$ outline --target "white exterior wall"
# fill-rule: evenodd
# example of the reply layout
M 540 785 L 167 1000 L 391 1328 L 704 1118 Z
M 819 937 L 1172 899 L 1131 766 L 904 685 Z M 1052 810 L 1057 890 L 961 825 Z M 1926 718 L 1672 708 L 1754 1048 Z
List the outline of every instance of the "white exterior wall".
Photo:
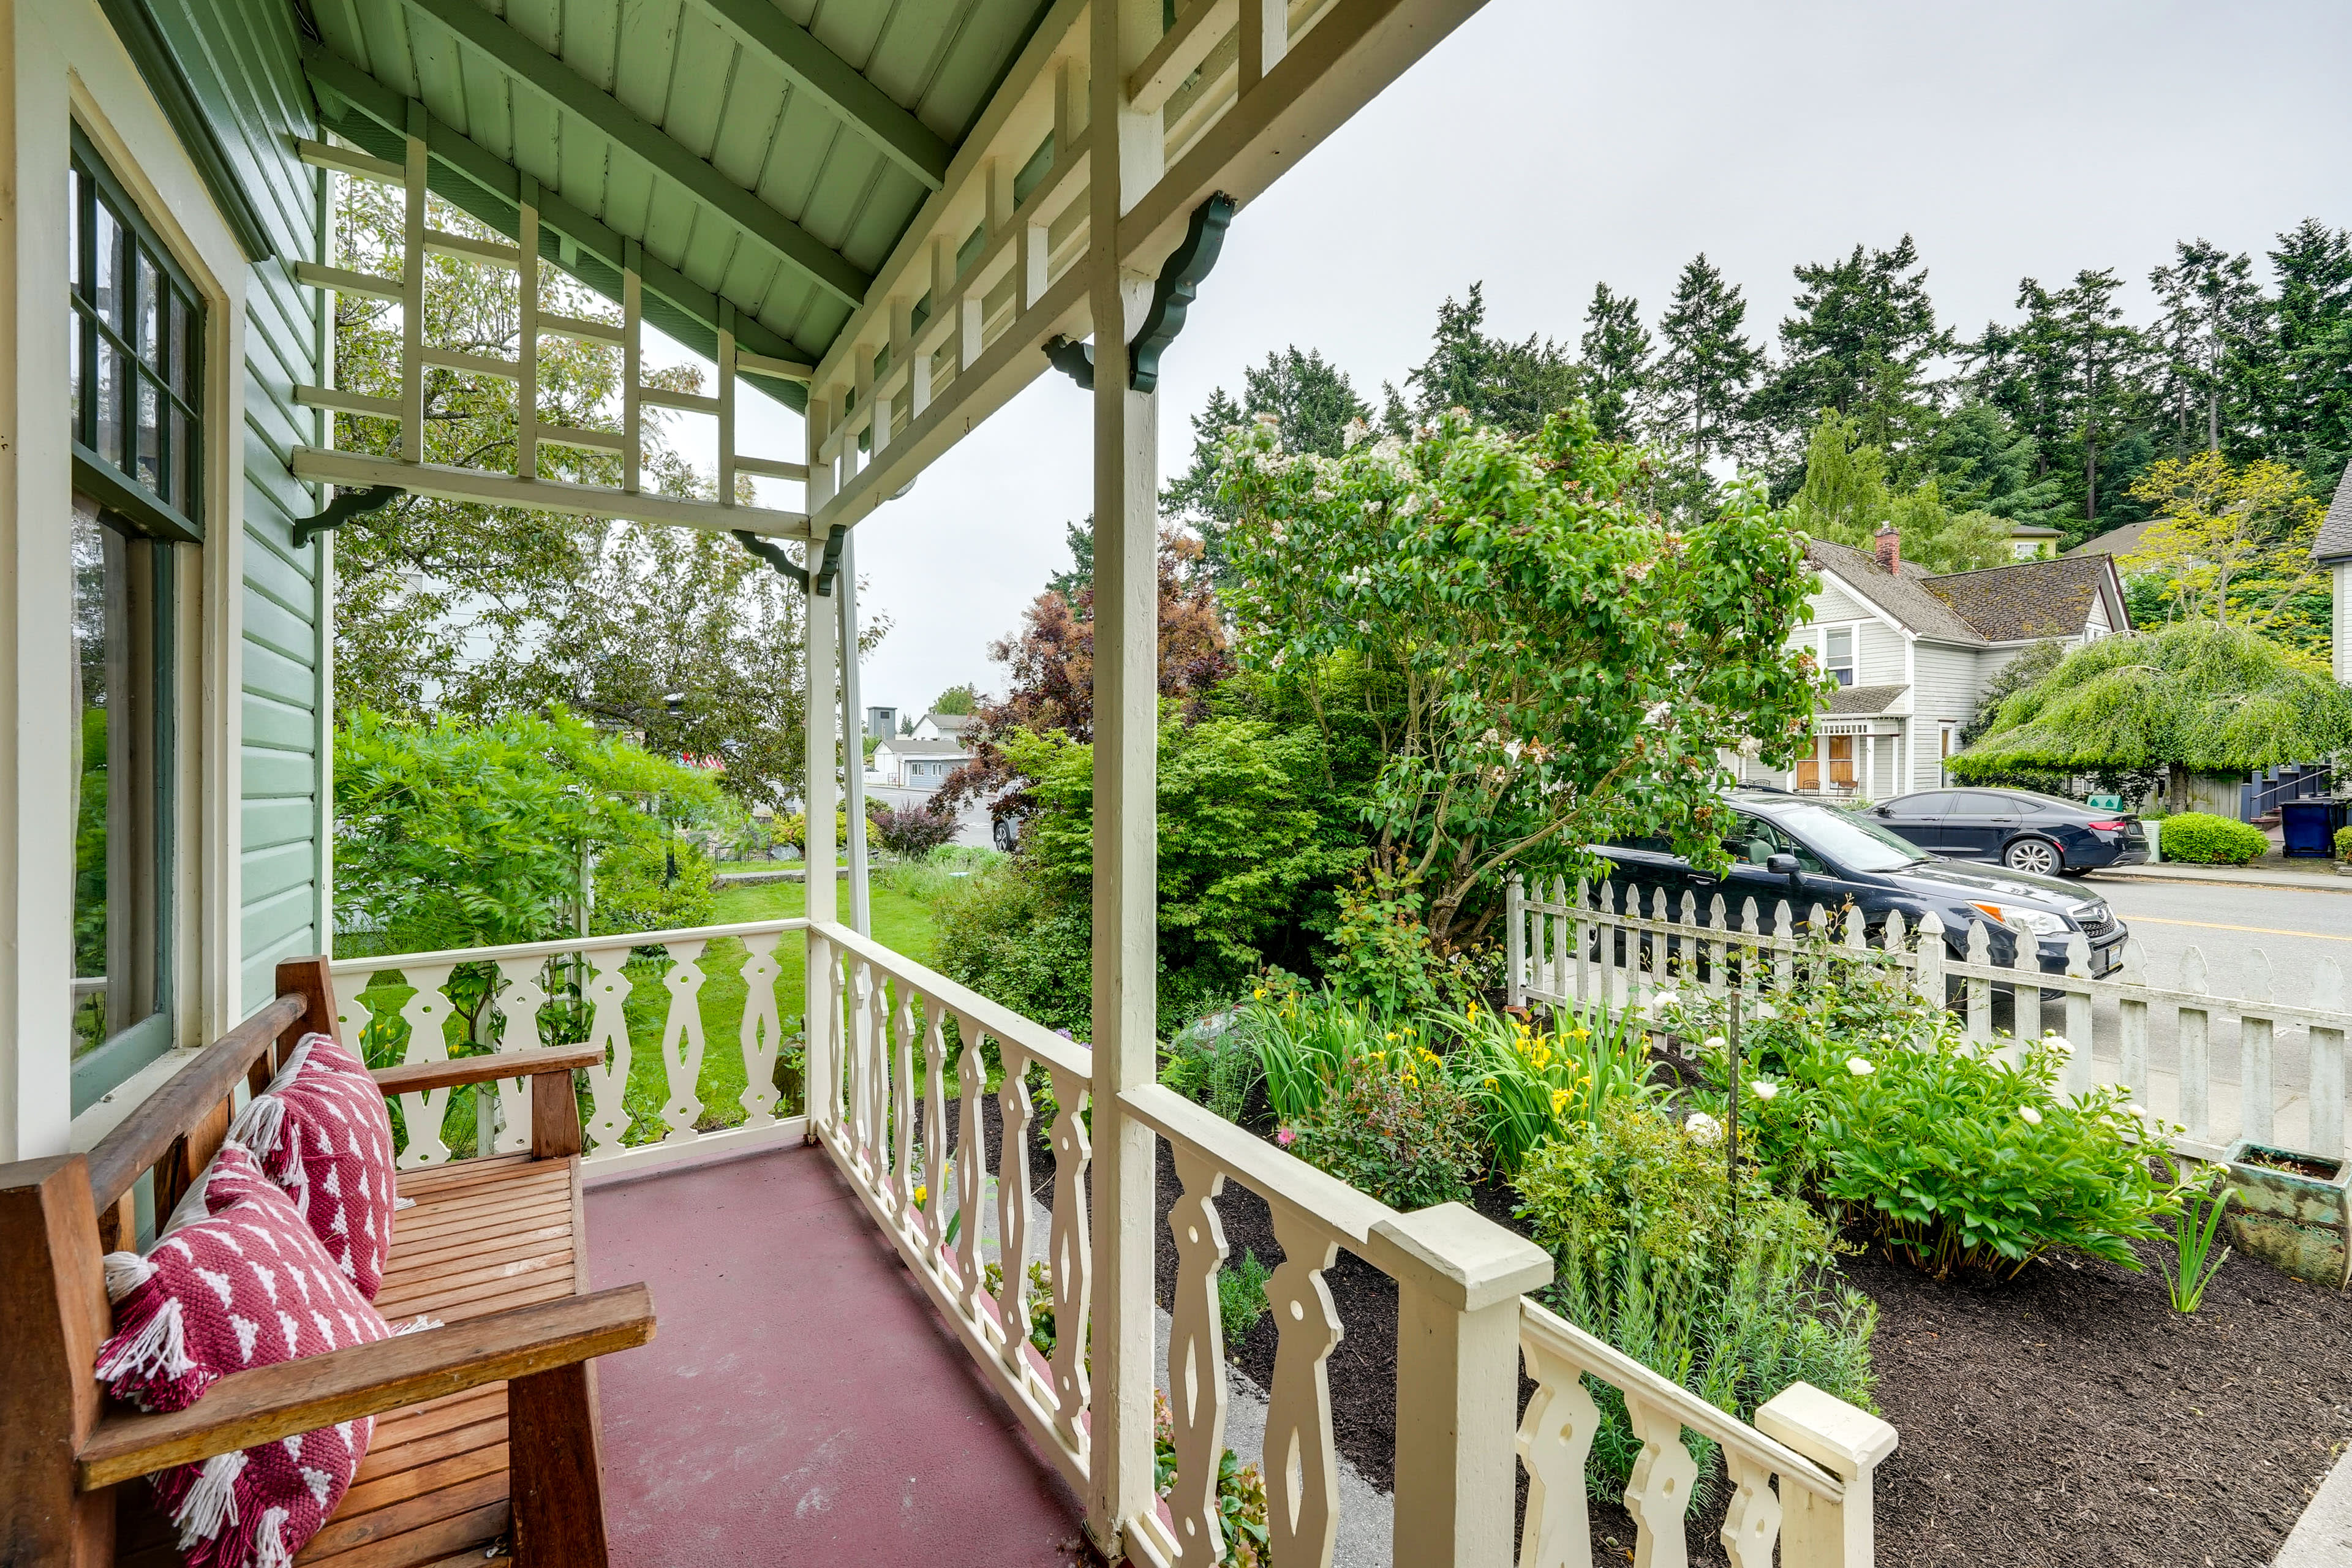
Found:
M 2342 562 L 2333 566 L 2333 665 L 2337 681 L 2352 684 L 2352 562 Z

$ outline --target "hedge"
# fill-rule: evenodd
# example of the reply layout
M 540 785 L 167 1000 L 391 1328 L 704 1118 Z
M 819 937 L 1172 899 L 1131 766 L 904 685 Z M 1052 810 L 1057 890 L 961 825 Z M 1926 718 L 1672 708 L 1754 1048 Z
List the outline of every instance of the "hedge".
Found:
M 2182 813 L 2165 818 L 2160 825 L 2160 848 L 2164 859 L 2190 863 L 2242 865 L 2267 853 L 2269 838 L 2257 827 L 2210 814 Z

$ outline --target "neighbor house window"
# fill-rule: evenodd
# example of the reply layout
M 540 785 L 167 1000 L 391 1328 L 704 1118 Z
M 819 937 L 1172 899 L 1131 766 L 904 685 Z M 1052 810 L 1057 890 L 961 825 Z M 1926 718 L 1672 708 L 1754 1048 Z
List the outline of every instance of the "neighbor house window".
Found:
M 1852 628 L 1832 628 L 1824 633 L 1824 669 L 1842 687 L 1853 687 L 1855 679 L 1854 632 Z
M 74 843 L 72 1108 L 77 1114 L 171 1046 L 174 584 L 179 555 L 201 538 L 200 350 L 205 319 L 195 293 L 78 132 L 68 189 L 68 393 L 72 421 L 72 705 L 78 726 L 71 831 Z

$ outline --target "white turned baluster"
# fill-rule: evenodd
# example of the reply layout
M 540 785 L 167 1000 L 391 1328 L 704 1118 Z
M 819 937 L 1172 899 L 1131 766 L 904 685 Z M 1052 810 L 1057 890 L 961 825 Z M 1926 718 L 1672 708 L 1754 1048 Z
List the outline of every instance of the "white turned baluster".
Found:
M 2064 1004 L 2064 1035 L 2073 1050 L 2063 1079 L 2066 1094 L 2078 1097 L 2090 1091 L 2095 1082 L 2093 994 L 2090 988 L 2091 957 L 2087 938 L 2076 931 L 2068 938 L 2067 975 L 2080 984 L 2081 989 L 2068 989 Z
M 2189 1136 L 2201 1142 L 2210 1141 L 2210 1013 L 2206 1009 L 2183 1005 L 2177 1010 L 2180 1071 L 2181 1121 L 2186 1125 Z M 2192 944 L 2185 950 L 2180 966 L 2179 991 L 2202 995 L 2209 991 L 2207 965 L 2200 949 Z
M 1726 1453 L 1727 1469 L 1736 1489 L 1719 1535 L 1731 1568 L 1772 1568 L 1782 1520 L 1782 1504 L 1770 1485 L 1771 1473 L 1764 1464 L 1731 1449 Z
M 1707 925 L 1718 937 L 1713 947 L 1714 963 L 1709 966 L 1707 990 L 1718 998 L 1726 995 L 1730 986 L 1730 968 L 1736 949 L 1732 938 L 1727 907 L 1721 891 L 1711 896 L 1707 910 Z
M 1741 952 L 1739 988 L 1750 995 L 1761 996 L 1766 991 L 1766 950 L 1758 905 L 1752 897 L 1743 899 L 1740 919 Z
M 870 1170 L 879 1201 L 887 1214 L 897 1210 L 899 1196 L 888 1163 L 893 1141 L 889 1120 L 891 1046 L 887 976 L 868 968 L 871 982 L 866 999 L 867 1017 L 865 1036 L 868 1058 L 866 1065 L 867 1121 L 870 1131 Z
M 2241 1126 L 2242 1136 L 2264 1144 L 2274 1141 L 2273 1070 L 2273 1019 L 2249 1010 L 2241 1013 Z M 2243 987 L 2243 999 L 2253 1004 L 2269 1003 L 2273 996 L 2271 963 L 2260 948 L 2250 948 Z
M 747 992 L 738 1036 L 747 1080 L 739 1099 L 747 1114 L 745 1127 L 772 1125 L 782 1097 L 774 1082 L 783 1034 L 775 986 L 782 970 L 774 954 L 778 932 L 744 937 L 747 957 L 740 973 Z
M 1638 1530 L 1633 1568 L 1687 1568 L 1685 1521 L 1698 1468 L 1682 1441 L 1680 1422 L 1670 1413 L 1648 1405 L 1628 1391 L 1625 1403 L 1633 1436 L 1643 1444 L 1622 1500 Z
M 1269 1539 L 1273 1562 L 1322 1567 L 1331 1562 L 1336 1532 L 1338 1473 L 1328 1375 L 1328 1358 L 1344 1333 L 1324 1272 L 1337 1258 L 1337 1244 L 1328 1233 L 1286 1207 L 1276 1205 L 1272 1216 L 1276 1240 L 1286 1257 L 1265 1287 L 1279 1337 L 1268 1405 L 1261 1471 L 1267 1495 Z
M 848 1065 L 849 1149 L 856 1169 L 870 1182 L 877 1174 L 876 1129 L 871 1110 L 872 996 L 875 985 L 870 967 L 863 957 L 854 953 L 849 954 L 849 1027 Z
M 1589 1498 L 1586 1481 L 1587 1457 L 1601 1421 L 1598 1408 L 1576 1365 L 1523 1339 L 1522 1352 L 1528 1375 L 1538 1384 L 1517 1433 L 1517 1453 L 1529 1479 L 1518 1568 L 1591 1568 Z
M 896 1005 L 890 1017 L 893 1174 L 891 1193 L 898 1210 L 902 1229 L 910 1237 L 919 1235 L 920 1222 L 913 1199 L 916 1182 L 913 1155 L 915 1134 L 915 1025 L 912 987 L 902 981 L 896 985 Z
M 2132 1100 L 2144 1109 L 2152 1110 L 2150 1096 L 2148 1004 L 2144 994 L 2134 995 L 2132 990 L 2145 987 L 2144 955 L 2137 938 L 2126 940 L 2118 978 L 2127 989 L 2118 994 L 2119 1071 Z
M 998 1095 L 1001 1117 L 998 1155 L 998 1229 L 1002 1281 L 996 1300 L 1003 1336 L 1001 1358 L 1017 1384 L 1027 1381 L 1028 1312 L 1029 1148 L 1032 1105 L 1026 1077 L 1030 1059 L 1009 1042 L 1000 1039 L 1001 1080 Z
M 2037 1038 L 2042 1035 L 2041 961 L 2038 936 L 2020 926 L 2014 928 L 2014 946 L 2011 968 L 2021 977 L 2013 988 L 2013 1034 L 2021 1041 Z
M 2340 1157 L 2346 1152 L 2345 1108 L 2345 1030 L 2340 1022 L 2335 1027 L 2314 1025 L 2309 1027 L 2311 1105 L 2310 1136 L 2312 1150 L 2332 1159 Z M 2310 1007 L 2342 1018 L 2347 1003 L 2341 965 L 2333 957 L 2322 957 L 2314 967 Z
M 373 1019 L 373 1014 L 360 999 L 362 993 L 375 983 L 378 972 L 368 972 L 344 989 L 348 993 L 339 997 L 336 1027 L 337 1040 L 347 1051 L 364 1060 L 363 1042 L 365 1031 Z
M 932 1256 L 934 1268 L 943 1260 L 950 1201 L 945 1174 L 946 1144 L 944 1007 L 926 999 L 926 1020 L 923 1033 L 925 1063 L 923 1128 L 926 1254 Z
M 1774 910 L 1771 976 L 1771 989 L 1776 994 L 1784 994 L 1790 988 L 1793 975 L 1793 954 L 1796 936 L 1794 913 L 1786 899 L 1776 900 Z
M 982 1304 L 986 1299 L 980 1248 L 987 1165 L 984 1124 L 980 1107 L 984 1090 L 982 1033 L 968 1016 L 957 1016 L 961 1048 L 959 1064 L 960 1128 L 956 1161 L 957 1212 L 959 1215 L 958 1260 L 962 1296 L 969 1321 L 984 1325 L 989 1321 Z
M 1179 1255 L 1169 1350 L 1169 1402 L 1177 1470 L 1167 1501 L 1174 1525 L 1178 1568 L 1210 1568 L 1223 1559 L 1223 1538 L 1216 1496 L 1227 1403 L 1227 1387 L 1217 1278 L 1228 1250 L 1213 1200 L 1223 1190 L 1223 1175 L 1204 1158 L 1181 1146 L 1171 1146 L 1183 1194 L 1171 1207 L 1168 1223 Z
M 497 1047 L 502 1053 L 532 1048 L 539 1045 L 538 1014 L 549 997 L 541 981 L 548 962 L 541 957 L 502 960 L 498 964 L 499 984 L 494 998 L 503 1024 Z M 528 1152 L 532 1143 L 530 1077 L 500 1080 L 497 1087 L 497 1110 L 503 1120 L 495 1139 L 495 1153 Z M 478 1093 L 478 1116 L 488 1108 L 488 1095 Z
M 404 1064 L 448 1059 L 445 1024 L 453 1010 L 444 988 L 454 965 L 420 966 L 404 971 L 404 977 L 417 989 L 400 1012 L 410 1028 L 402 1059 Z M 444 1124 L 451 1091 L 446 1089 L 399 1096 L 409 1140 L 408 1147 L 395 1163 L 411 1169 L 446 1161 L 452 1152 L 443 1139 Z
M 625 1100 L 633 1054 L 625 1010 L 631 986 L 622 969 L 629 958 L 629 948 L 619 946 L 591 951 L 587 955 L 594 972 L 584 986 L 593 1005 L 589 1044 L 603 1047 L 607 1052 L 605 1066 L 588 1069 L 591 1112 L 585 1130 L 593 1152 L 620 1144 L 632 1121 Z
M 1946 968 L 1948 953 L 1946 926 L 1932 910 L 1921 918 L 1913 944 L 1915 982 L 1919 994 L 1932 1007 L 1941 1012 L 1949 1006 Z
M 1696 933 L 1699 925 L 1697 902 L 1694 892 L 1686 888 L 1683 894 L 1679 923 L 1684 927 L 1681 957 L 1682 973 L 1676 977 L 1683 984 L 1696 989 L 1701 985 L 1702 976 L 1711 973 L 1711 966 L 1707 964 L 1706 944 Z
M 1057 1432 L 1074 1449 L 1082 1445 L 1079 1416 L 1086 1411 L 1090 1394 L 1086 1355 L 1091 1267 L 1091 1247 L 1086 1185 L 1091 1147 L 1080 1103 L 1089 1086 L 1085 1077 L 1057 1068 L 1050 1069 L 1057 1111 L 1050 1133 L 1054 1156 L 1055 1195 L 1049 1231 L 1049 1256 L 1056 1340 L 1051 1362 Z
M 1980 1041 L 1992 1039 L 1990 984 L 1981 974 L 1971 974 L 1966 979 L 1967 1011 L 1966 1032 L 1969 1038 Z M 1989 931 L 1985 921 L 1970 921 L 1966 943 L 1967 963 L 1976 969 L 1990 967 L 1991 963 Z
M 662 1046 L 663 1065 L 670 1093 L 661 1113 L 669 1129 L 663 1142 L 675 1144 L 692 1142 L 697 1135 L 696 1125 L 703 1108 L 698 1090 L 706 1046 L 698 993 L 707 977 L 697 963 L 706 944 L 698 939 L 663 944 L 672 962 L 663 979 L 670 997 Z

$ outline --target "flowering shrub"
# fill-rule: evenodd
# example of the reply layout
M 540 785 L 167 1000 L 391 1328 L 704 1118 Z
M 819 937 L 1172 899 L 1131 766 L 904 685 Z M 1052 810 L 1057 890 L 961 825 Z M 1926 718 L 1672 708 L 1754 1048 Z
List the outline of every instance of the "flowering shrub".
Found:
M 1635 1016 L 1598 1003 L 1590 1011 L 1567 1015 L 1543 1032 L 1521 1018 L 1472 1004 L 1459 1016 L 1445 1016 L 1441 1024 L 1455 1039 L 1445 1058 L 1450 1073 L 1476 1110 L 1481 1135 L 1504 1173 L 1517 1172 L 1537 1144 L 1571 1125 L 1588 1122 L 1612 1100 L 1649 1099 L 1662 1091 L 1651 1083 L 1647 1036 Z
M 1867 1408 L 1871 1404 L 1870 1343 L 1876 1308 L 1839 1282 L 1829 1228 L 1807 1204 L 1771 1193 L 1752 1169 L 1743 1169 L 1735 1208 L 1731 1175 L 1719 1134 L 1709 1140 L 1699 1117 L 1681 1126 L 1654 1105 L 1620 1098 L 1533 1149 L 1514 1182 L 1536 1239 L 1553 1253 L 1559 1269 L 1549 1300 L 1570 1321 L 1743 1419 L 1790 1384 L 1802 1380 Z M 1639 1453 L 1618 1392 L 1601 1384 L 1592 1390 L 1604 1415 L 1591 1453 L 1589 1473 L 1597 1489 L 1622 1489 Z M 1705 1470 L 1714 1446 L 1693 1433 L 1684 1440 Z
M 1255 1047 L 1272 1113 L 1282 1122 L 1302 1121 L 1316 1114 L 1349 1064 L 1361 1056 L 1381 1054 L 1405 1042 L 1406 1031 L 1389 1029 L 1370 1008 L 1345 1001 L 1329 991 L 1306 992 L 1278 974 L 1257 985 L 1236 1011 L 1234 1032 Z
M 1922 998 L 1878 960 L 1854 961 L 1822 944 L 1800 959 L 1808 984 L 1742 1015 L 1739 1149 L 1776 1187 L 1824 1197 L 1941 1279 L 1960 1269 L 2011 1274 L 2052 1248 L 2070 1248 L 2138 1269 L 2133 1243 L 2162 1235 L 2158 1220 L 2177 1211 L 2176 1189 L 2151 1166 L 2166 1131 L 2112 1087 L 2069 1098 L 2060 1086 L 2073 1047 L 2061 1037 L 1988 1047 L 1961 1038 L 1956 1019 Z M 1694 993 L 1658 1006 L 1659 1019 L 1694 1042 L 1720 1115 L 1729 1078 L 1727 1000 Z
M 1426 1048 L 1399 1048 L 1390 1054 L 1359 1054 L 1343 1066 L 1330 1092 L 1315 1112 L 1276 1137 L 1297 1154 L 1394 1208 L 1411 1210 L 1471 1197 L 1470 1184 L 1483 1164 L 1472 1131 L 1476 1121 L 1475 1109 L 1446 1075 L 1443 1062 Z

